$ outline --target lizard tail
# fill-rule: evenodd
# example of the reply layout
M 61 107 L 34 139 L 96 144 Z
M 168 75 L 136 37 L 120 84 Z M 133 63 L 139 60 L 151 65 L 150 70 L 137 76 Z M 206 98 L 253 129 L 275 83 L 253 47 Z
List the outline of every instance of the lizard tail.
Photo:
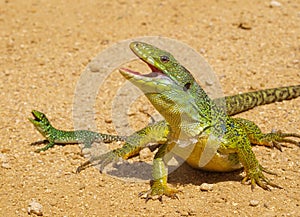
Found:
M 296 86 L 291 86 L 276 88 L 268 89 L 257 91 L 240 94 L 232 96 L 229 96 L 225 97 L 227 108 L 227 114 L 230 115 L 234 115 L 251 109 L 257 106 L 268 104 L 276 102 L 280 102 L 284 100 L 288 100 L 296 98 L 300 96 L 300 85 L 294 85 Z

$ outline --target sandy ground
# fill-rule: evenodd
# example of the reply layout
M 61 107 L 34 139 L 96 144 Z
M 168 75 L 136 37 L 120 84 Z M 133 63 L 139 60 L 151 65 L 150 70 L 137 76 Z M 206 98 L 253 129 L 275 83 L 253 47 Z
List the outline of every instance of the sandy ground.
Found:
M 72 113 L 74 96 L 77 83 L 86 66 L 95 56 L 106 48 L 121 40 L 150 35 L 168 37 L 182 41 L 200 52 L 213 67 L 222 85 L 225 94 L 230 94 L 280 86 L 300 84 L 300 1 L 280 1 L 281 5 L 270 7 L 270 1 L 208 1 L 156 1 L 77 1 L 16 1 L 2 0 L 0 4 L 0 115 L 0 133 L 1 137 L 0 148 L 0 216 L 28 216 L 27 207 L 33 199 L 43 206 L 42 212 L 44 216 L 300 216 L 300 148 L 290 145 L 281 152 L 261 147 L 253 147 L 261 164 L 275 172 L 279 176 L 267 176 L 284 188 L 267 191 L 257 188 L 252 192 L 250 187 L 241 184 L 242 174 L 238 172 L 221 174 L 196 171 L 184 165 L 170 175 L 170 183 L 183 191 L 179 195 L 179 200 L 164 198 L 164 202 L 152 201 L 146 202 L 138 197 L 138 192 L 149 189 L 148 182 L 125 182 L 102 173 L 91 167 L 79 174 L 75 173 L 76 167 L 85 161 L 78 145 L 56 146 L 47 152 L 38 154 L 33 151 L 37 148 L 29 144 L 43 139 L 27 119 L 32 109 L 36 109 L 45 112 L 56 127 L 63 129 L 73 129 L 73 117 Z M 239 115 L 254 121 L 266 132 L 276 128 L 286 132 L 300 132 L 300 99 L 260 107 Z M 115 133 L 111 116 L 112 100 L 122 79 L 119 74 L 110 77 L 97 97 L 96 110 L 97 131 Z M 139 128 L 149 120 L 139 109 L 146 104 L 138 101 L 135 110 L 130 115 L 137 119 L 134 127 Z M 203 182 L 213 184 L 213 191 L 202 192 L 199 187 Z M 258 202 L 256 206 L 249 205 Z

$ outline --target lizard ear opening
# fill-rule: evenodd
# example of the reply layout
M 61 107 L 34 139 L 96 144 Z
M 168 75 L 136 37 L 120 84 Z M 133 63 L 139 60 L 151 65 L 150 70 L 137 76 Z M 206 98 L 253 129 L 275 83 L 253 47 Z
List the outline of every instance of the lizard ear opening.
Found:
M 183 88 L 184 91 L 188 91 L 186 90 L 190 89 L 191 83 L 189 82 L 185 84 Z

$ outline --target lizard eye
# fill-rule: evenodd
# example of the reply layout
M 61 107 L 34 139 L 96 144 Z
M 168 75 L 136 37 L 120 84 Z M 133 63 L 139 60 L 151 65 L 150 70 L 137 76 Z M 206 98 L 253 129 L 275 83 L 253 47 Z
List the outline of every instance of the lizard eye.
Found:
M 169 57 L 167 56 L 162 55 L 164 56 L 160 56 L 160 60 L 164 63 L 170 62 L 169 61 Z
M 189 82 L 185 84 L 183 88 L 184 91 L 188 91 L 186 90 L 190 89 L 191 83 L 189 83 Z

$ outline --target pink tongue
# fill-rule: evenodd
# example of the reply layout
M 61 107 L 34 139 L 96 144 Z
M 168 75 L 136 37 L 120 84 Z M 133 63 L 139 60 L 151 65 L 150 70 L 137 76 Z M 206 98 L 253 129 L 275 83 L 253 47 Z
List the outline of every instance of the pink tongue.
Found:
M 154 72 L 159 71 L 159 70 L 150 64 L 148 64 L 148 65 L 152 72 Z
M 121 70 L 128 72 L 128 73 L 140 76 L 149 77 L 155 77 L 161 75 L 166 75 L 159 70 L 153 66 L 149 64 L 148 65 L 150 68 L 152 72 L 148 74 L 141 74 L 140 72 L 134 71 L 130 69 L 126 68 L 121 68 Z

